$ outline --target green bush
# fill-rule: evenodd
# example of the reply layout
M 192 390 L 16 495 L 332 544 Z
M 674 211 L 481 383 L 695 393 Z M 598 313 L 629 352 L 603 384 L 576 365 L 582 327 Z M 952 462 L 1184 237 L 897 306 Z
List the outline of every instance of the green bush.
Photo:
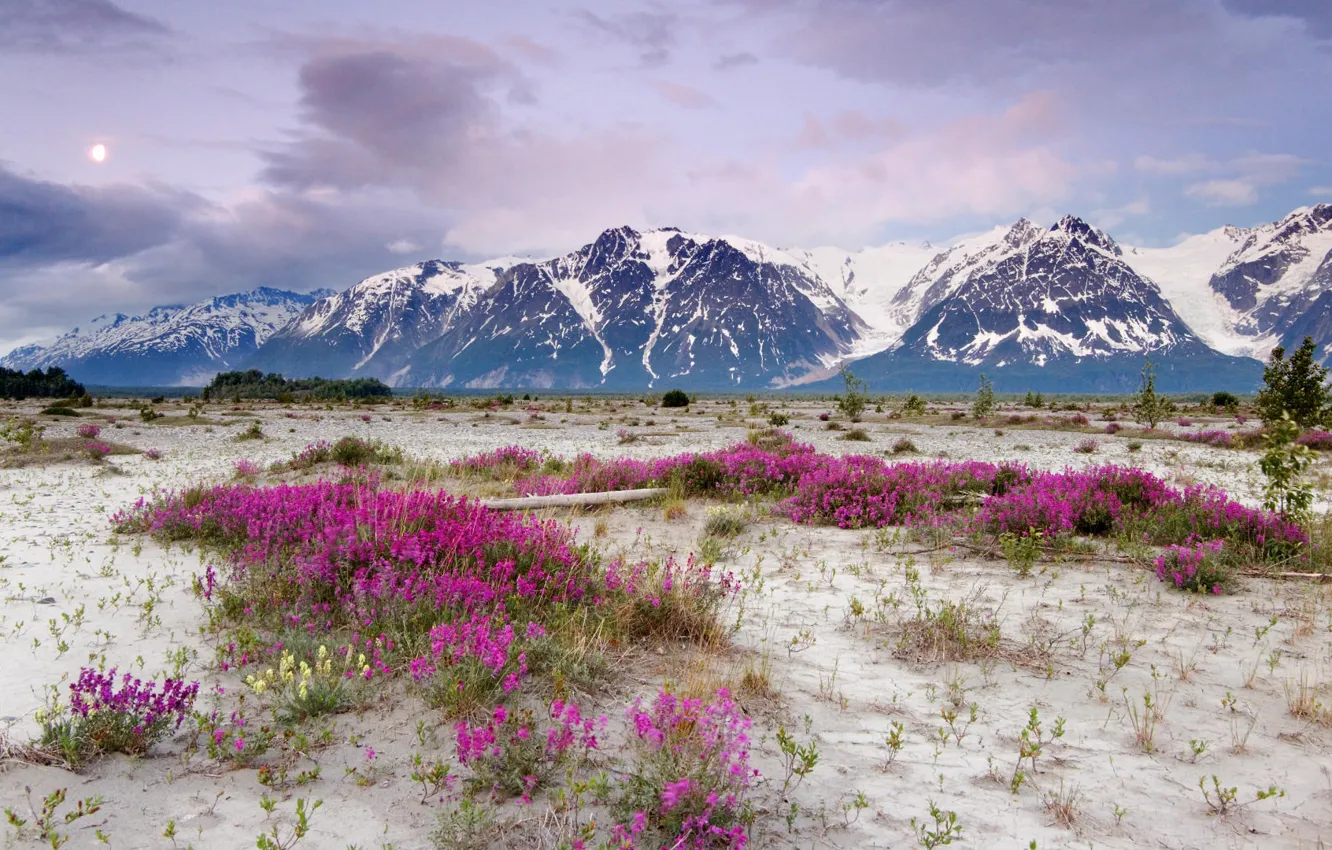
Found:
M 1286 413 L 1299 428 L 1309 428 L 1321 423 L 1326 417 L 1329 401 L 1329 393 L 1326 385 L 1328 369 L 1318 364 L 1314 358 L 1316 346 L 1311 337 L 1306 337 L 1303 343 L 1287 360 L 1284 347 L 1277 347 L 1272 351 L 1269 363 L 1264 371 L 1264 385 L 1255 402 L 1264 425 L 1272 426 L 1281 420 Z
M 681 408 L 688 407 L 690 401 L 688 395 L 683 391 L 679 389 L 672 389 L 663 394 L 661 405 L 662 407 L 671 408 Z

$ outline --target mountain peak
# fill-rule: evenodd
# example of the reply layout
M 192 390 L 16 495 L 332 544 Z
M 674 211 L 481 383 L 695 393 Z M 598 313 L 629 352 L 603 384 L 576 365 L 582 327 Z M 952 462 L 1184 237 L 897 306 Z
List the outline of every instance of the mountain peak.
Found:
M 1009 229 L 1004 238 L 1006 243 L 1013 248 L 1018 248 L 1040 237 L 1042 229 L 1023 216 L 1017 220 Z
M 1062 233 L 1117 256 L 1122 256 L 1122 251 L 1113 239 L 1081 218 L 1073 215 L 1066 215 L 1050 228 L 1050 232 L 1057 232 Z

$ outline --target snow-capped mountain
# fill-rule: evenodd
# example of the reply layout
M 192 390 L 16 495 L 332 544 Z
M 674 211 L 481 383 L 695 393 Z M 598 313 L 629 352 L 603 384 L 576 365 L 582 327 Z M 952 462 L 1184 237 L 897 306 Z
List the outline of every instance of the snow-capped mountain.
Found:
M 927 376 L 941 374 L 941 364 L 952 364 L 961 389 L 974 384 L 976 371 L 985 371 L 1002 389 L 1021 389 L 1016 380 L 1040 390 L 1067 388 L 1071 375 L 1085 388 L 1106 391 L 1134 389 L 1145 355 L 1157 361 L 1163 387 L 1182 388 L 1199 368 L 1224 367 L 1246 381 L 1258 367 L 1256 361 L 1226 358 L 1210 349 L 1176 313 L 1155 284 L 1141 276 L 1125 262 L 1122 250 L 1109 236 L 1076 217 L 1066 216 L 1046 231 L 1022 219 L 1002 233 L 992 233 L 939 254 L 894 297 L 894 303 L 918 311 L 916 320 L 889 351 L 859 362 L 854 371 L 876 388 L 905 388 Z
M 622 226 L 602 233 L 595 241 L 567 255 L 544 261 L 513 261 L 469 267 L 432 262 L 372 278 L 312 306 L 259 351 L 248 365 L 293 374 L 333 373 L 375 376 L 403 386 L 646 387 L 666 379 L 703 387 L 786 385 L 827 373 L 832 364 L 847 356 L 869 328 L 832 288 L 798 258 L 739 237 L 709 238 L 666 228 L 641 233 Z
M 1265 358 L 1276 345 L 1296 346 L 1309 334 L 1321 346 L 1332 345 L 1332 233 L 1332 205 L 1325 204 L 1296 210 L 1280 221 L 1251 228 L 1227 227 L 1189 238 L 1172 247 L 1161 249 L 1129 248 L 1125 256 L 1134 267 L 1159 284 L 1187 322 L 1209 345 L 1223 352 Z
M 25 346 L 0 359 L 0 366 L 24 370 L 60 365 L 84 383 L 127 386 L 202 385 L 214 374 L 234 367 L 253 352 L 274 332 L 289 323 L 303 308 L 330 293 L 326 290 L 305 294 L 263 287 L 250 292 L 216 297 L 193 304 L 155 307 L 142 316 L 102 315 L 60 337 L 49 346 Z
M 186 307 L 159 307 L 140 317 L 102 316 L 47 347 L 13 350 L 1 363 L 14 369 L 62 365 L 83 382 L 119 384 L 199 383 L 221 368 L 258 368 L 294 376 L 376 377 L 402 387 L 527 387 L 637 389 L 674 385 L 703 389 L 780 387 L 818 383 L 847 362 L 876 389 L 974 389 L 976 372 L 985 370 L 1001 389 L 1116 391 L 1134 389 L 1145 354 L 1158 363 L 1162 389 L 1251 389 L 1272 346 L 1296 346 L 1306 333 L 1332 347 L 1332 206 L 1320 205 L 1255 228 L 1224 227 L 1165 248 L 1126 247 L 1072 215 L 1047 228 L 1025 220 L 938 246 L 895 243 L 858 250 L 777 248 L 739 236 L 708 236 L 679 230 L 612 228 L 572 253 L 548 259 L 508 257 L 471 265 L 433 259 L 371 277 L 342 292 L 299 295 L 264 289 Z
M 480 294 L 490 287 L 505 264 L 501 261 L 475 266 L 432 260 L 367 278 L 351 288 L 310 303 L 289 324 L 272 334 L 259 354 L 252 356 L 246 366 L 257 366 L 289 376 L 341 376 L 353 374 L 385 378 L 396 372 L 417 349 L 439 337 L 453 324 L 457 316 L 474 306 Z

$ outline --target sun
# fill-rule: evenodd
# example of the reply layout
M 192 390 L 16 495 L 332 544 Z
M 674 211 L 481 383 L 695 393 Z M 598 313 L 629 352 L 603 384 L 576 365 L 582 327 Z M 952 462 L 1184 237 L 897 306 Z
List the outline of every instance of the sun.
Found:
M 108 152 L 106 146 L 101 143 L 97 143 L 90 149 L 89 154 L 92 160 L 99 163 L 105 161 Z

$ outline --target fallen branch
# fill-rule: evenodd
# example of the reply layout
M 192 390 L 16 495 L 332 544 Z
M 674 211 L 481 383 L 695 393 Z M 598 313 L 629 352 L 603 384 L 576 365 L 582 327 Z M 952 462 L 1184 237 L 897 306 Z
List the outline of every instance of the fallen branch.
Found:
M 667 493 L 667 488 L 645 488 L 641 489 L 588 493 L 564 494 L 546 496 L 533 496 L 499 499 L 479 499 L 481 505 L 491 510 L 523 510 L 553 507 L 580 506 L 621 503 L 643 500 Z

